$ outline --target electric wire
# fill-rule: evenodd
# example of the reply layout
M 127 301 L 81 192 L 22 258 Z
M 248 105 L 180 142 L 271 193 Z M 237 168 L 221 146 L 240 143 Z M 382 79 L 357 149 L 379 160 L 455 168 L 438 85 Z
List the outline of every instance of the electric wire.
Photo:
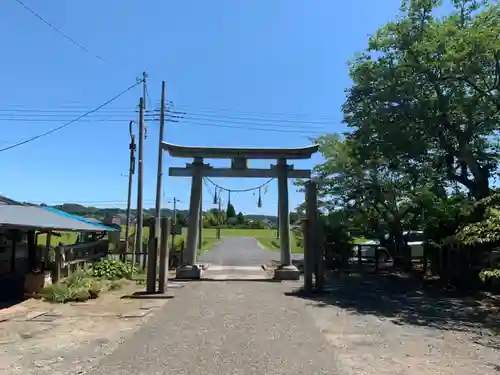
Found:
M 212 118 L 216 120 L 223 119 L 233 120 L 254 121 L 272 122 L 287 123 L 307 124 L 311 124 L 326 125 L 331 124 L 331 121 L 321 120 L 307 120 L 287 119 L 269 118 L 259 117 L 237 116 L 229 116 L 227 115 L 223 116 L 215 114 L 206 114 L 197 112 L 193 112 L 189 111 L 185 112 L 175 111 L 170 110 L 166 112 L 175 116 L 178 115 L 182 116 L 183 118 L 190 117 L 206 119 Z
M 29 138 L 4 148 L 0 149 L 0 153 L 18 147 L 36 140 L 51 134 L 64 128 L 95 112 L 104 107 L 110 103 L 114 101 L 141 83 L 142 81 L 137 82 L 107 101 L 97 107 L 66 123 L 62 125 L 55 128 L 49 130 L 45 132 Z
M 49 22 L 38 13 L 32 9 L 21 0 L 14 0 L 20 5 L 41 21 L 51 28 L 67 40 L 85 52 L 91 55 L 102 62 L 109 64 L 108 62 L 101 57 L 84 46 L 66 34 Z

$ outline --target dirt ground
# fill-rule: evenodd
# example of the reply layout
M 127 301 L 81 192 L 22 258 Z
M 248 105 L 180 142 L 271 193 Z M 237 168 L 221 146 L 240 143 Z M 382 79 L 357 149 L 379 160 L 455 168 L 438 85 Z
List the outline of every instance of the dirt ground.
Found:
M 337 274 L 329 281 L 326 295 L 305 298 L 309 300 L 308 307 L 318 327 L 336 349 L 339 366 L 347 374 L 407 374 L 416 375 L 447 374 L 459 375 L 482 374 L 500 374 L 500 301 L 492 298 L 476 298 L 426 287 L 414 280 L 385 276 L 347 275 Z
M 133 333 L 151 316 L 153 311 L 167 303 L 168 299 L 141 299 L 121 298 L 145 289 L 143 285 L 138 285 L 134 282 L 127 282 L 121 290 L 105 292 L 97 299 L 81 303 L 55 304 L 33 299 L 0 310 L 0 374 L 42 375 L 47 374 L 67 374 L 70 368 L 74 374 L 88 370 L 102 357 L 112 352 L 125 338 Z
M 299 293 L 284 293 L 293 298 L 304 298 L 306 310 L 318 328 L 334 348 L 339 374 L 366 375 L 436 375 L 480 375 L 500 374 L 500 300 L 467 295 L 426 286 L 413 279 L 387 275 L 335 274 L 327 284 L 327 293 L 307 298 Z M 100 298 L 82 304 L 78 303 L 59 305 L 33 300 L 0 311 L 0 374 L 44 375 L 49 373 L 55 375 L 84 373 L 95 366 L 100 359 L 114 351 L 123 340 L 130 336 L 153 315 L 155 310 L 168 303 L 169 299 L 124 299 L 120 297 L 145 288 L 130 282 L 124 289 L 103 294 Z M 289 291 L 301 284 L 289 282 Z

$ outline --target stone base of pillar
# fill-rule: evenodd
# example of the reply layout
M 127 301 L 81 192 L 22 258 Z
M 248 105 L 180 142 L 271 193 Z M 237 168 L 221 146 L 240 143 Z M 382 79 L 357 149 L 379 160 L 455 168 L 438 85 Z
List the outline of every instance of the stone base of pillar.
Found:
M 300 272 L 298 268 L 296 266 L 292 265 L 280 265 L 274 272 L 274 279 L 279 280 L 299 280 L 300 278 Z
M 201 269 L 196 265 L 186 265 L 181 267 L 176 270 L 176 279 L 190 279 L 194 280 L 202 278 L 201 277 Z

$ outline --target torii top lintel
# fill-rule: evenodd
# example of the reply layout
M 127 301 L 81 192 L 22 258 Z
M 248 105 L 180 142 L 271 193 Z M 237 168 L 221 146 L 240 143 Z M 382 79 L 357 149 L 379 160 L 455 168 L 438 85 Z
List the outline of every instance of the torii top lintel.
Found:
M 191 158 L 226 159 L 235 159 L 239 158 L 269 160 L 285 159 L 294 160 L 311 158 L 312 154 L 318 152 L 319 145 L 311 145 L 303 147 L 293 148 L 244 148 L 222 147 L 183 146 L 171 144 L 172 143 L 162 142 L 162 149 L 169 152 L 172 157 Z

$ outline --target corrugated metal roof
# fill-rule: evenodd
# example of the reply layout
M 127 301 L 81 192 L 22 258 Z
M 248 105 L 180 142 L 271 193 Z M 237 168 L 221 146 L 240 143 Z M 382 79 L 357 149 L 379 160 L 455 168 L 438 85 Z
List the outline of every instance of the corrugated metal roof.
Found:
M 2 195 L 0 195 L 0 205 L 10 205 L 14 204 L 19 205 L 24 205 L 20 202 L 18 202 L 7 197 Z
M 117 229 L 110 227 L 109 227 L 100 222 L 96 222 L 95 219 L 87 218 L 80 216 L 71 214 L 61 210 L 52 207 L 44 206 L 43 207 L 39 207 L 41 208 L 51 212 L 55 213 L 64 217 L 80 221 L 87 224 L 92 225 L 98 228 L 103 228 L 100 230 L 105 231 L 114 231 Z
M 48 207 L 37 206 L 17 205 L 6 204 L 8 205 L 0 205 L 0 227 L 17 228 L 50 229 L 64 231 L 85 231 L 90 232 L 119 231 L 117 229 L 93 222 L 85 218 L 78 216 L 69 214 L 63 211 Z

